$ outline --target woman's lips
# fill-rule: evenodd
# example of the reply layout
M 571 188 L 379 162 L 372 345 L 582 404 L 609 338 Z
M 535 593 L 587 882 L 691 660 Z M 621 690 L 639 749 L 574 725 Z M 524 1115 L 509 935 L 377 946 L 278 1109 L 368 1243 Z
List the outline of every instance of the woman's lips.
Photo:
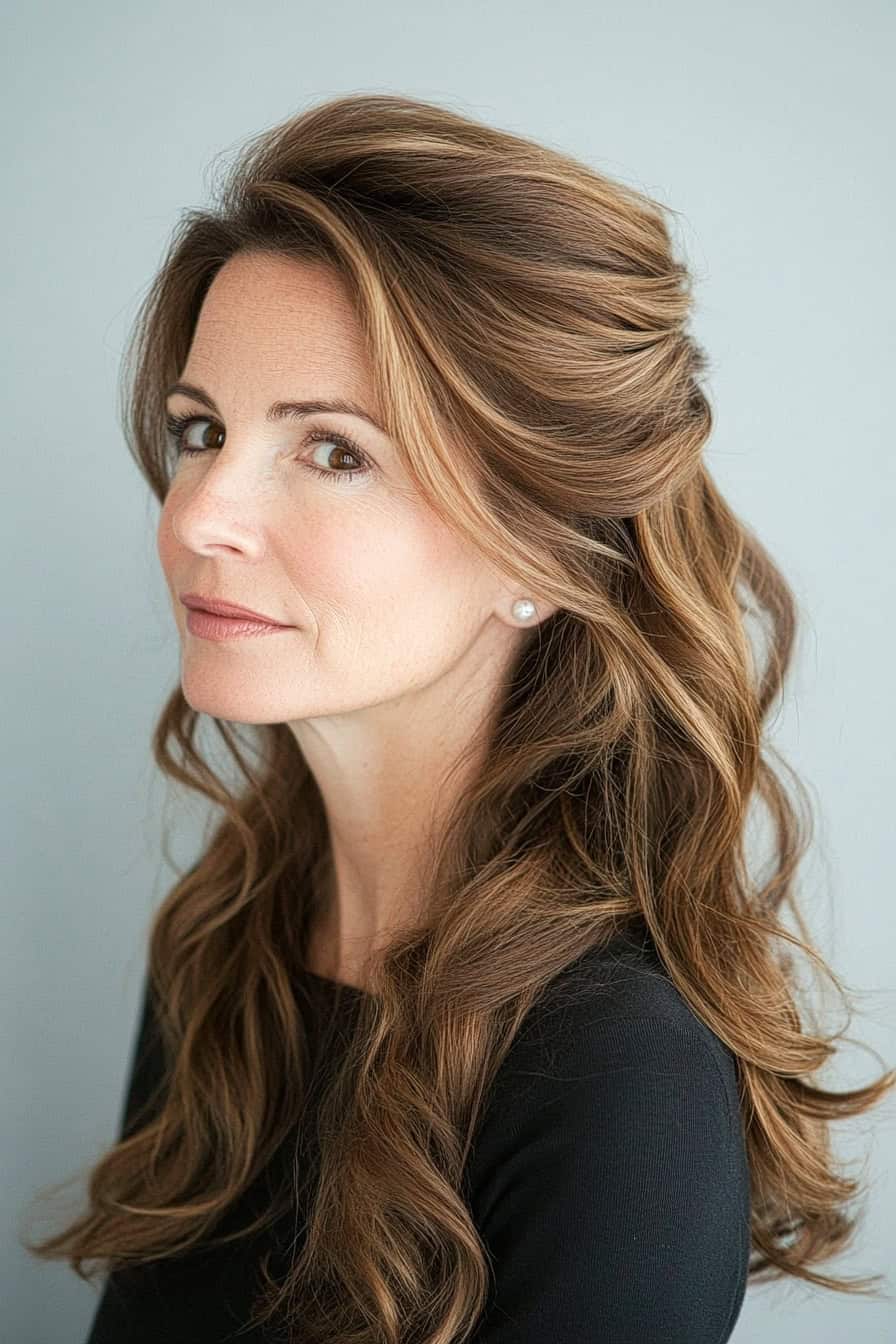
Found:
M 256 622 L 275 626 L 288 627 L 288 623 L 283 623 L 269 617 L 265 614 L 232 602 L 196 593 L 186 593 L 181 595 L 181 600 L 187 608 L 204 610 L 213 614 L 228 617 L 236 617 Z
M 198 637 L 213 641 L 260 636 L 288 631 L 292 627 L 238 617 L 224 616 L 201 609 L 188 609 L 186 621 L 187 630 Z

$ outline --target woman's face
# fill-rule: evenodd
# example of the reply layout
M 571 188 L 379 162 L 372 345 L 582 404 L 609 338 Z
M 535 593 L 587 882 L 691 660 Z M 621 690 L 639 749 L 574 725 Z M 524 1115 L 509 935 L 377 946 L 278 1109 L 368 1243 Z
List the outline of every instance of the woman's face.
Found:
M 467 658 L 480 667 L 513 648 L 523 633 L 509 611 L 519 589 L 507 589 L 485 560 L 435 516 L 407 476 L 388 436 L 366 420 L 341 411 L 268 419 L 273 402 L 348 400 L 381 420 L 357 319 L 339 277 L 324 267 L 258 253 L 235 255 L 218 271 L 203 304 L 180 381 L 202 390 L 217 409 L 181 390 L 170 393 L 168 414 L 197 418 L 181 432 L 182 445 L 202 450 L 180 458 L 160 516 L 158 550 L 182 643 L 181 688 L 191 707 L 226 720 L 247 723 L 295 722 L 396 704 L 458 670 Z M 180 595 L 189 591 L 250 607 L 289 627 L 269 636 L 213 641 L 190 631 Z

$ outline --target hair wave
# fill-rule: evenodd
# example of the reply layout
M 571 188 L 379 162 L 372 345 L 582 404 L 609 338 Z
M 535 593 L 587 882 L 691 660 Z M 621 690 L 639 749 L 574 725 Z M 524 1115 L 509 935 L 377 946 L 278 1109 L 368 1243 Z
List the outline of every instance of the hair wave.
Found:
M 355 301 L 394 447 L 430 504 L 494 563 L 559 609 L 525 635 L 493 723 L 485 761 L 432 845 L 424 920 L 395 940 L 374 970 L 350 1049 L 323 1102 L 326 1139 L 303 1251 L 278 1281 L 264 1264 L 253 1320 L 281 1317 L 304 1341 L 466 1338 L 486 1301 L 488 1266 L 459 1185 L 485 1091 L 529 1008 L 564 967 L 635 920 L 645 924 L 678 991 L 736 1056 L 752 1184 L 751 1278 L 793 1276 L 840 1292 L 870 1292 L 880 1279 L 839 1279 L 814 1268 L 848 1246 L 858 1221 L 850 1205 L 860 1188 L 833 1159 L 830 1123 L 869 1110 L 896 1084 L 896 1071 L 853 1091 L 830 1091 L 815 1077 L 844 1033 L 825 1034 L 797 984 L 796 951 L 847 993 L 811 942 L 793 890 L 812 827 L 808 791 L 765 739 L 765 724 L 791 663 L 798 614 L 792 591 L 760 541 L 724 501 L 701 456 L 714 419 L 702 381 L 709 359 L 687 330 L 694 280 L 674 249 L 666 207 L 560 152 L 429 103 L 397 96 L 358 94 L 321 103 L 248 141 L 211 208 L 187 210 L 142 304 L 127 354 L 126 439 L 141 473 L 161 503 L 172 475 L 171 449 L 164 432 L 164 390 L 181 374 L 202 300 L 219 267 L 238 252 L 257 251 L 333 267 Z M 288 1135 L 307 1084 L 307 1061 L 294 981 L 329 848 L 321 797 L 293 735 L 283 723 L 239 729 L 211 719 L 239 775 L 230 783 L 198 746 L 199 718 L 177 687 L 163 708 L 151 744 L 162 773 L 215 805 L 215 828 L 196 867 L 178 880 L 150 922 L 147 969 L 164 1043 L 167 1079 L 135 1125 L 91 1167 L 87 1209 L 61 1232 L 27 1248 L 42 1258 L 67 1258 L 80 1276 L 182 1252 L 212 1236 L 223 1215 Z M 752 803 L 771 821 L 771 854 L 761 875 L 750 870 L 746 841 Z

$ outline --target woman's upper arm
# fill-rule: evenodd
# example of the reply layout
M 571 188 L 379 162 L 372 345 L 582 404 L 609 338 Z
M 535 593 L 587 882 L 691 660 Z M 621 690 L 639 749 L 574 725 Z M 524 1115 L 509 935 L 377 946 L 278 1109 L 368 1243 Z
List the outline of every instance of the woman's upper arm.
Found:
M 505 1113 L 506 1133 L 500 1134 L 500 1116 L 491 1117 L 487 1156 L 474 1192 L 473 1210 L 494 1274 L 493 1290 L 470 1344 L 670 1344 L 722 1344 L 731 1334 L 743 1299 L 749 1250 L 749 1182 L 736 1096 L 718 1058 L 697 1032 L 661 1017 L 605 1019 L 591 1025 L 582 1075 L 527 1087 L 521 1105 Z

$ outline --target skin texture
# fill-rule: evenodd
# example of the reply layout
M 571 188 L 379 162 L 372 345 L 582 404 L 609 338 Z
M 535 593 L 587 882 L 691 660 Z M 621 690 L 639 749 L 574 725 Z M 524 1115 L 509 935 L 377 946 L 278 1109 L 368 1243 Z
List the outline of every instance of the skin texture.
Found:
M 264 414 L 273 401 L 348 397 L 382 420 L 358 321 L 340 277 L 324 266 L 256 254 L 240 254 L 221 267 L 206 296 L 181 378 L 211 395 L 221 416 L 179 392 L 168 398 L 169 412 L 202 417 L 183 432 L 187 446 L 205 448 L 201 455 L 181 457 L 160 516 L 156 543 L 181 641 L 181 689 L 192 708 L 236 723 L 288 723 L 319 786 L 328 818 L 334 876 L 323 916 L 312 936 L 309 969 L 363 989 L 365 958 L 420 909 L 414 878 L 419 856 L 448 796 L 444 773 L 488 717 L 523 633 L 555 610 L 505 579 L 432 511 L 406 473 L 389 437 L 357 417 L 332 412 L 271 424 Z M 188 590 L 241 603 L 293 627 L 276 635 L 217 643 L 190 634 L 179 594 Z M 337 475 L 360 465 L 339 443 L 307 437 L 320 429 L 349 435 L 370 459 L 370 470 L 347 481 Z M 519 596 L 536 601 L 537 615 L 521 623 L 510 610 Z M 309 464 L 335 472 L 322 480 Z M 450 788 L 464 787 L 459 773 Z

